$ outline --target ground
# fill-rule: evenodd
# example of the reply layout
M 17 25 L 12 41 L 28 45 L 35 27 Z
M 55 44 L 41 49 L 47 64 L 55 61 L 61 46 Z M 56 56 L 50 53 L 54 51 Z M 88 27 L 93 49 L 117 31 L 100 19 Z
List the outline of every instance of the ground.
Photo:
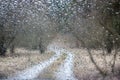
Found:
M 15 51 L 14 55 L 9 55 L 6 57 L 0 57 L 0 76 L 1 80 L 3 77 L 11 76 L 12 78 L 11 80 L 15 78 L 14 76 L 17 76 L 17 78 L 20 78 L 21 75 L 24 76 L 24 75 L 29 77 L 29 79 L 48 80 L 104 80 L 120 80 L 120 78 L 118 74 L 120 71 L 119 67 L 120 65 L 120 52 L 118 52 L 115 67 L 115 74 L 112 74 L 111 69 L 111 65 L 113 60 L 113 56 L 115 52 L 113 50 L 112 54 L 106 55 L 103 54 L 102 50 L 92 50 L 91 52 L 96 63 L 99 67 L 104 73 L 106 73 L 108 74 L 104 77 L 101 75 L 91 60 L 88 52 L 87 49 L 83 48 L 76 48 L 76 43 L 73 41 L 76 39 L 70 39 L 71 36 L 69 34 L 69 37 L 64 35 L 58 35 L 48 47 L 48 52 L 47 50 L 44 54 L 40 54 L 39 51 L 35 50 L 28 50 L 24 48 L 16 48 Z M 28 72 L 33 71 L 36 75 L 29 76 L 31 73 Z M 15 74 L 19 72 L 23 73 L 23 74 Z M 73 45 L 72 47 L 71 49 L 71 45 Z M 35 72 L 38 71 L 40 72 Z
M 0 78 L 14 75 L 15 73 L 23 70 L 36 64 L 38 64 L 38 63 L 43 61 L 46 60 L 52 56 L 53 56 L 54 52 L 46 52 L 46 54 L 40 54 L 39 51 L 33 50 L 34 51 L 27 50 L 23 48 L 17 48 L 15 51 L 14 55 L 10 56 L 9 54 L 7 57 L 0 57 Z
M 98 70 L 97 70 L 95 66 L 92 62 L 88 53 L 86 49 L 71 49 L 71 51 L 75 53 L 74 66 L 74 73 L 78 80 L 82 80 L 80 79 L 87 80 L 103 80 L 102 74 L 101 76 Z M 108 55 L 107 54 L 105 58 L 103 54 L 102 55 L 102 50 L 92 50 L 92 54 L 95 61 L 100 68 L 103 72 L 107 72 L 108 75 L 103 79 L 106 80 L 119 80 L 120 78 L 118 75 L 118 73 L 114 75 L 111 73 L 111 64 L 113 60 L 112 61 L 113 57 L 113 54 Z M 117 56 L 115 70 L 116 68 L 115 72 L 118 72 L 119 71 L 120 61 L 120 51 Z M 105 61 L 106 59 L 106 63 Z
M 57 59 L 54 63 L 53 62 L 51 66 L 50 66 L 41 73 L 37 78 L 38 79 L 42 80 L 42 79 L 55 80 L 56 79 L 54 74 L 56 73 L 54 72 L 57 72 L 58 67 L 62 64 L 65 59 L 67 55 L 65 54 L 63 55 L 61 55 L 61 57 Z

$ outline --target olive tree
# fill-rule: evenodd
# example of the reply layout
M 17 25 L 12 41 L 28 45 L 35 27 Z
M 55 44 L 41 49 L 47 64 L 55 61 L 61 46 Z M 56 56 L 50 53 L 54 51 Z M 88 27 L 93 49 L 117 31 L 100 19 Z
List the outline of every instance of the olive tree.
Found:
M 26 16 L 22 14 L 21 16 L 20 9 L 21 9 L 19 3 L 18 4 L 17 0 L 13 1 L 14 0 L 1 0 L 0 3 L 0 35 L 1 33 L 0 38 L 0 53 L 1 55 L 5 55 L 5 53 L 8 47 L 15 38 L 16 35 L 19 29 L 21 29 L 19 25 L 20 24 L 21 24 L 25 17 Z
M 97 7 L 96 12 L 96 17 L 95 17 L 100 25 L 104 28 L 106 36 L 105 39 L 105 47 L 107 48 L 107 52 L 110 53 L 111 53 L 111 52 L 113 48 L 113 47 L 117 47 L 117 48 L 119 47 L 119 43 L 120 39 L 119 40 L 120 36 L 120 31 L 119 33 L 120 27 L 120 1 L 118 0 L 113 0 L 115 1 L 111 0 L 107 1 L 108 0 L 99 0 L 101 1 L 96 1 L 96 9 Z
M 18 42 L 17 46 L 20 47 L 24 47 L 32 49 L 39 49 L 42 54 L 45 50 L 46 50 L 47 46 L 53 38 L 56 32 L 56 28 L 54 22 L 49 18 L 47 14 L 48 12 L 48 8 L 47 8 L 45 3 L 43 2 L 45 1 L 40 0 L 42 1 L 37 0 L 35 1 L 28 2 L 28 6 L 30 7 L 26 7 L 25 10 L 27 11 L 26 24 L 21 25 L 23 26 L 23 28 L 22 32 L 19 33 L 16 39 L 17 43 Z

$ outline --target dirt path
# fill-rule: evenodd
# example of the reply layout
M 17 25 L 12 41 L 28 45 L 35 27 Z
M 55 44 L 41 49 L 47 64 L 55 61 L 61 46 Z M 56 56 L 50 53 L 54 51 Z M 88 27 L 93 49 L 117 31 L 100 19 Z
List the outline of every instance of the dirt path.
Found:
M 73 63 L 74 55 L 69 52 L 70 51 L 64 50 L 64 53 L 68 54 L 67 55 L 67 57 L 64 62 L 60 67 L 56 73 L 55 72 L 56 78 L 56 80 L 78 80 L 74 77 L 73 70 Z
M 39 64 L 25 70 L 15 75 L 14 77 L 8 78 L 8 80 L 17 80 L 20 79 L 18 80 L 25 79 L 23 80 L 27 79 L 27 80 L 36 78 L 43 70 L 44 69 L 48 67 L 49 66 L 60 57 L 61 53 L 61 51 L 60 50 L 52 49 L 52 48 L 50 49 L 56 53 L 52 58 L 51 58 L 46 61 L 42 62 Z
M 61 48 L 59 48 L 53 47 L 55 48 L 50 48 L 50 50 L 55 52 L 56 54 L 51 58 L 43 62 L 42 62 L 39 64 L 25 70 L 15 75 L 14 77 L 8 78 L 8 80 L 19 80 L 24 79 L 25 80 L 25 79 L 29 80 L 30 79 L 34 79 L 39 76 L 39 75 L 42 71 L 48 67 L 59 58 L 60 58 L 60 56 L 64 53 L 68 54 L 67 55 L 66 59 L 65 60 L 60 67 L 59 69 L 58 67 L 58 71 L 55 73 L 56 79 L 57 80 L 78 80 L 74 77 L 73 70 L 73 61 L 74 55 L 65 49 Z
M 41 74 L 39 74 L 39 76 L 35 79 L 38 80 L 56 80 L 56 79 L 54 74 L 62 63 L 63 63 L 67 56 L 68 55 L 64 54 L 63 55 L 62 54 L 60 58 L 59 58 L 47 68 L 43 70 Z

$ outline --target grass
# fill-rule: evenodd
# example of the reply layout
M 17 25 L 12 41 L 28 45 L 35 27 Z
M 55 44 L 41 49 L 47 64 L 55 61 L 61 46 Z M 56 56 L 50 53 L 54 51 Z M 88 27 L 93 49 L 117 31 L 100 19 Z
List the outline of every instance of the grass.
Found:
M 59 67 L 63 62 L 66 58 L 66 56 L 68 55 L 64 54 L 59 57 L 61 58 L 59 58 L 52 64 L 50 65 L 52 66 L 50 66 L 46 69 L 42 72 L 44 73 L 41 73 L 38 77 L 38 79 L 43 80 L 55 80 L 55 72 L 58 72 L 56 71 L 60 68 Z
M 82 80 L 80 79 L 85 80 L 103 80 L 103 77 L 101 76 L 99 72 L 96 68 L 94 64 L 92 62 L 87 51 L 88 50 L 82 49 L 72 49 L 74 50 L 70 50 L 74 53 L 75 53 L 74 66 L 74 72 L 75 76 L 79 79 L 77 80 Z M 107 54 L 105 58 L 104 55 L 103 55 L 101 50 L 92 50 L 92 54 L 95 61 L 102 71 L 107 73 L 108 74 L 104 79 L 105 80 L 118 80 L 116 76 L 114 76 L 111 72 L 111 65 L 113 57 L 113 55 L 114 54 L 108 55 Z M 117 56 L 115 69 L 117 70 L 114 72 L 117 72 L 120 65 L 120 58 L 119 53 Z
M 32 51 L 28 50 L 21 48 L 23 49 L 18 48 L 20 49 L 16 49 L 14 54 L 11 56 L 10 56 L 8 51 L 7 55 L 9 56 L 5 57 L 0 57 L 0 78 L 6 78 L 7 76 L 11 76 L 15 74 L 15 73 L 23 70 L 36 64 L 38 64 L 38 63 L 48 59 L 55 53 L 51 52 L 45 52 L 44 54 L 40 54 L 39 51 Z

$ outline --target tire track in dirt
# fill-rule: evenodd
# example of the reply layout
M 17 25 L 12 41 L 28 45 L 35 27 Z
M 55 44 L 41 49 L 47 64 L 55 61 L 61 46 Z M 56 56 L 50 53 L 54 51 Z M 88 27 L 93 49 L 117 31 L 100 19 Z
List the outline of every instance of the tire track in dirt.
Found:
M 21 72 L 12 77 L 8 78 L 8 80 L 24 80 L 22 79 L 26 80 L 27 78 L 27 80 L 36 78 L 43 70 L 49 66 L 61 56 L 59 55 L 62 55 L 60 50 L 58 50 L 52 49 L 52 52 L 53 50 L 56 54 L 51 58 L 45 61 L 40 63 L 40 64 L 34 66 L 24 70 L 24 71 Z
M 63 63 L 67 56 L 66 54 L 63 54 L 59 57 L 61 58 L 59 58 L 47 68 L 43 70 L 44 71 L 40 74 L 39 75 L 36 79 L 37 80 L 56 80 L 55 77 L 54 73 L 56 72 L 59 66 Z
M 74 67 L 73 63 L 74 55 L 68 51 L 67 50 L 63 50 L 65 51 L 63 52 L 67 54 L 67 57 L 64 62 L 60 67 L 56 73 L 55 72 L 56 78 L 56 80 L 77 80 L 74 75 L 73 72 L 73 67 Z

